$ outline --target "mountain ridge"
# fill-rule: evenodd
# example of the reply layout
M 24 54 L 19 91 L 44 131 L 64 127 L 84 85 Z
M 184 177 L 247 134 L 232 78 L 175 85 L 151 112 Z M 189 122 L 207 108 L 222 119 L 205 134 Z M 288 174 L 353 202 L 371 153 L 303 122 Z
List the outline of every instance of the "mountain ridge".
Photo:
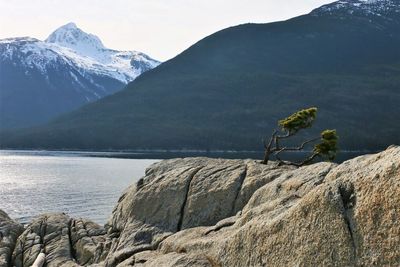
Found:
M 88 149 L 220 149 L 253 150 L 262 149 L 261 139 L 269 135 L 276 126 L 276 122 L 299 109 L 314 106 L 320 109 L 314 130 L 303 133 L 305 137 L 313 137 L 323 128 L 337 129 L 340 137 L 340 148 L 346 150 L 381 149 L 392 143 L 398 143 L 400 103 L 399 77 L 400 71 L 400 54 L 398 48 L 400 44 L 400 15 L 389 11 L 392 21 L 384 17 L 367 13 L 350 13 L 345 9 L 338 9 L 338 13 L 315 16 L 317 9 L 308 14 L 285 21 L 265 24 L 244 24 L 222 30 L 201 40 L 173 59 L 144 74 L 128 85 L 125 90 L 59 118 L 47 125 L 14 134 L 6 139 L 4 147 Z M 398 5 L 400 1 L 391 1 Z

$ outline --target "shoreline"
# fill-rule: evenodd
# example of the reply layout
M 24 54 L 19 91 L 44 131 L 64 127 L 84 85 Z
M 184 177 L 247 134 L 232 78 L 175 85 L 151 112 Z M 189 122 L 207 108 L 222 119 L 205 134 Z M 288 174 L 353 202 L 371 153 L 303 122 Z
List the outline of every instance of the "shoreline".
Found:
M 231 159 L 262 159 L 264 151 L 258 151 L 246 150 L 242 151 L 226 150 L 145 150 L 84 150 L 47 150 L 25 149 L 0 149 L 0 155 L 9 153 L 37 155 L 40 156 L 69 156 L 92 157 L 108 158 L 131 159 L 161 159 L 159 160 L 176 158 L 197 157 L 222 158 Z M 379 151 L 363 150 L 343 150 L 338 153 L 338 158 L 334 162 L 340 163 L 357 156 L 376 153 Z M 288 158 L 295 158 L 311 152 L 309 149 L 304 151 L 295 151 L 287 152 Z

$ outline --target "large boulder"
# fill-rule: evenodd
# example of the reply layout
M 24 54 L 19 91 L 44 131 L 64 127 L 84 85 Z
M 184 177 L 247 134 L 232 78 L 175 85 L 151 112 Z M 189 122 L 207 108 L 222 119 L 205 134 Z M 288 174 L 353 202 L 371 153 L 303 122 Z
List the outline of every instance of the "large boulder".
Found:
M 24 230 L 23 226 L 10 218 L 4 211 L 0 210 L 0 267 L 7 267 L 11 265 L 11 257 L 18 237 Z
M 336 167 L 330 166 L 325 163 L 315 164 L 290 171 L 262 187 L 255 192 L 234 223 L 228 223 L 216 231 L 210 227 L 199 227 L 182 231 L 169 237 L 161 243 L 159 250 L 166 254 L 183 251 L 189 255 L 202 253 L 220 266 L 400 266 L 400 178 L 400 147 L 393 146 L 382 153 L 355 158 Z
M 64 267 L 84 265 L 103 260 L 101 246 L 106 242 L 105 229 L 90 221 L 81 219 L 73 219 L 64 214 L 46 214 L 40 216 L 32 221 L 18 239 L 13 255 L 13 266 L 18 267 L 24 267 L 31 266 L 35 261 L 40 253 L 44 253 L 47 267 L 63 266 Z
M 209 226 L 209 232 L 215 232 L 236 222 L 237 215 L 251 198 L 254 192 L 265 185 L 278 181 L 282 183 L 294 175 L 292 185 L 286 185 L 293 188 L 294 192 L 299 186 L 304 194 L 321 183 L 325 176 L 336 164 L 324 163 L 314 165 L 305 169 L 286 166 L 279 166 L 275 161 L 265 165 L 253 160 L 234 160 L 199 158 L 188 158 L 163 161 L 152 166 L 146 171 L 146 176 L 126 191 L 120 199 L 107 226 L 109 235 L 114 237 L 109 254 L 105 262 L 105 266 L 114 266 L 131 261 L 135 258 L 134 255 L 147 250 L 156 250 L 168 243 L 169 236 L 173 240 L 188 228 L 190 230 Z M 197 251 L 194 255 L 198 258 L 202 256 Z
M 229 217 L 222 220 L 212 227 L 198 227 L 185 230 L 175 234 L 169 237 L 161 243 L 160 249 L 163 253 L 167 253 L 184 251 L 188 253 L 207 255 L 212 262 L 222 263 L 223 253 L 229 253 L 224 250 L 228 241 L 245 228 L 248 227 L 253 228 L 261 224 L 265 227 L 265 223 L 280 217 L 284 213 L 295 205 L 308 193 L 323 183 L 326 176 L 336 165 L 331 163 L 320 163 L 300 168 L 292 168 L 288 169 L 284 167 L 282 172 L 277 174 L 275 169 L 271 169 L 274 179 L 270 179 L 269 182 L 255 190 L 247 204 L 240 213 L 235 216 Z M 250 255 L 255 254 L 258 247 L 254 246 L 246 253 L 240 252 L 246 244 L 242 243 L 235 243 L 237 256 L 250 259 Z M 236 263 L 233 261 L 221 266 L 262 266 L 261 263 L 250 262 Z M 260 233 L 249 233 L 253 238 L 261 237 Z M 246 238 L 251 238 L 249 237 L 242 237 L 242 242 L 246 242 Z M 259 168 L 268 168 L 264 166 Z
M 141 251 L 146 250 L 154 250 L 167 237 L 183 229 L 206 225 L 210 226 L 215 224 L 219 221 L 236 213 L 235 204 L 240 192 L 247 173 L 247 166 L 250 161 L 200 158 L 187 158 L 162 161 L 151 166 L 146 172 L 146 176 L 135 185 L 131 186 L 121 197 L 107 225 L 109 235 L 114 237 L 109 256 L 106 261 L 106 266 L 115 266 Z M 265 168 L 261 164 L 259 168 Z

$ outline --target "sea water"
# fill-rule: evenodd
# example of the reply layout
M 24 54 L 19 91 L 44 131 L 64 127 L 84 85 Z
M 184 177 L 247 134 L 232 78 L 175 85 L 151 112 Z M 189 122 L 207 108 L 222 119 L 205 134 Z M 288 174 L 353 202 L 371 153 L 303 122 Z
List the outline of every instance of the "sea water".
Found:
M 72 152 L 19 151 L 0 151 L 0 209 L 4 210 L 12 218 L 24 223 L 28 223 L 34 217 L 40 214 L 52 212 L 63 212 L 73 217 L 80 217 L 90 219 L 100 224 L 105 224 L 124 189 L 142 177 L 146 168 L 158 160 L 109 158 L 103 157 L 89 157 L 86 153 Z

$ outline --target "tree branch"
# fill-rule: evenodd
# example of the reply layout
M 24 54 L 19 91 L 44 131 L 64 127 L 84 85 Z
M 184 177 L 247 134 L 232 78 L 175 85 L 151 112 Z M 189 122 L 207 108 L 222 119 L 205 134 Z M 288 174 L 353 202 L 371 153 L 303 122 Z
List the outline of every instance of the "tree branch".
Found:
M 276 158 L 279 159 L 279 154 L 285 151 L 299 151 L 303 149 L 304 149 L 305 145 L 318 140 L 320 139 L 320 137 L 316 137 L 316 138 L 311 139 L 302 143 L 299 147 L 295 147 L 287 148 L 285 147 L 278 150 L 275 155 Z
M 318 156 L 320 155 L 317 153 L 313 153 L 312 155 L 303 161 L 301 162 L 292 162 L 280 161 L 280 163 L 288 165 L 291 165 L 299 167 L 303 166 L 311 162 Z
M 280 139 L 285 139 L 294 135 L 298 132 L 296 131 L 292 131 L 292 132 L 290 131 L 286 131 L 288 132 L 284 135 L 278 135 L 277 138 Z

